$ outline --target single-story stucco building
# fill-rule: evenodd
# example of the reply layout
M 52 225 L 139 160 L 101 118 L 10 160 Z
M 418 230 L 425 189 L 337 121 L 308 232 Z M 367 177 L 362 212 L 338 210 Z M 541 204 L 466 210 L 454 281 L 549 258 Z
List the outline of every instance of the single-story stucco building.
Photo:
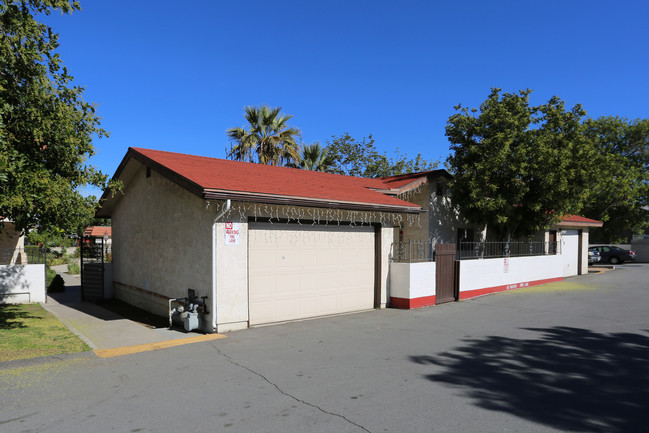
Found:
M 98 216 L 111 218 L 113 242 L 113 290 L 117 298 L 162 315 L 168 313 L 168 299 L 186 296 L 188 288 L 195 290 L 197 296 L 207 296 L 208 312 L 201 327 L 206 331 L 222 332 L 256 325 L 384 307 L 387 303 L 388 259 L 395 228 L 418 224 L 421 207 L 384 192 L 389 188 L 381 179 L 368 179 L 144 149 L 130 148 L 113 177 L 123 182 L 124 191 L 113 196 L 105 194 Z

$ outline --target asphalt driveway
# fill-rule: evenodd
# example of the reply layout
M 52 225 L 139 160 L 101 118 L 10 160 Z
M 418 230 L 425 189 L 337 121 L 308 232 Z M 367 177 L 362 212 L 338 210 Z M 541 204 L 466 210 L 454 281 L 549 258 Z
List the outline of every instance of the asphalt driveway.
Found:
M 0 432 L 38 431 L 67 432 L 109 431 L 132 432 L 156 431 L 239 432 L 525 432 L 568 431 L 649 432 L 649 265 L 631 264 L 606 273 L 572 278 L 560 283 L 519 290 L 436 307 L 407 311 L 391 309 L 233 332 L 225 339 L 106 359 L 91 354 L 0 364 Z

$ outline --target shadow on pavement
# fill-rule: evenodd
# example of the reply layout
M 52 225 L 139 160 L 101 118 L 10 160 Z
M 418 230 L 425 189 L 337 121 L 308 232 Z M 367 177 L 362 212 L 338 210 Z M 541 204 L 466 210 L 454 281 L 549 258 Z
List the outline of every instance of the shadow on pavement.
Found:
M 410 356 L 411 362 L 435 365 L 435 373 L 425 376 L 428 380 L 460 387 L 483 408 L 507 413 L 555 428 L 576 431 L 620 432 L 647 431 L 649 424 L 649 337 L 641 334 L 625 333 L 602 334 L 583 329 L 567 327 L 553 327 L 545 329 L 525 328 L 542 334 L 538 338 L 520 339 L 493 336 L 482 339 L 467 339 L 462 346 L 438 355 Z
M 49 293 L 46 295 L 57 303 L 102 320 L 120 320 L 125 318 L 98 305 L 98 304 L 87 302 L 81 300 L 81 287 L 77 285 L 73 286 L 66 285 L 64 292 L 58 293 Z
M 66 284 L 64 292 L 58 293 L 48 293 L 48 297 L 54 300 L 58 303 L 82 312 L 102 320 L 120 320 L 125 318 L 133 321 L 150 328 L 168 328 L 168 317 L 161 317 L 148 312 L 115 299 L 109 299 L 95 303 L 82 301 L 81 287 L 73 278 L 66 274 L 59 274 L 64 276 Z

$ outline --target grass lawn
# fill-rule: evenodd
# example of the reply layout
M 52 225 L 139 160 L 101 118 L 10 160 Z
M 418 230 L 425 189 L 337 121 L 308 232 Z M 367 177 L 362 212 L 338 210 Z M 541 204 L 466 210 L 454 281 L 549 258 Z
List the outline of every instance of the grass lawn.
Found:
M 86 351 L 91 349 L 85 343 L 70 331 L 54 316 L 45 310 L 38 304 L 9 304 L 0 306 L 0 362 L 21 359 L 28 359 L 42 356 Z

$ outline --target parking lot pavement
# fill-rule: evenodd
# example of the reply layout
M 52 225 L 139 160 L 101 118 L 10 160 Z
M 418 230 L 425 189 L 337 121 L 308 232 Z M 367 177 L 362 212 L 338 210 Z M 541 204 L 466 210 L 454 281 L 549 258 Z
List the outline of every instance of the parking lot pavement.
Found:
M 612 271 L 567 279 L 563 282 L 487 296 L 467 301 L 411 311 L 389 309 L 231 332 L 226 339 L 107 359 L 83 357 L 0 367 L 0 429 L 9 432 L 30 430 L 60 432 L 115 431 L 171 431 L 175 430 L 253 432 L 423 432 L 435 431 L 492 432 L 604 431 L 609 432 L 647 431 L 649 388 L 649 265 L 631 264 Z

